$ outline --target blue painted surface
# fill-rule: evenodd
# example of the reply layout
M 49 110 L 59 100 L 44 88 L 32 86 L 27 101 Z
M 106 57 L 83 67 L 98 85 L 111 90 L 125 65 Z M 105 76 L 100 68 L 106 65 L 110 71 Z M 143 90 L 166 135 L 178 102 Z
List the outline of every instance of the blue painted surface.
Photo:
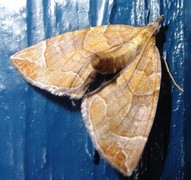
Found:
M 0 46 L 0 179 L 72 179 L 76 180 L 89 179 L 108 179 L 115 180 L 124 178 L 114 170 L 103 160 L 96 154 L 86 130 L 81 116 L 80 107 L 80 101 L 72 101 L 65 97 L 55 97 L 28 84 L 18 73 L 12 66 L 9 57 L 16 52 L 40 41 L 61 33 L 87 27 L 111 23 L 118 24 L 145 25 L 147 22 L 156 19 L 161 13 L 165 16 L 162 27 L 157 39 L 159 49 L 166 59 L 174 77 L 180 86 L 184 86 L 185 90 L 184 94 L 174 87 L 163 64 L 163 74 L 160 97 L 157 113 L 154 125 L 142 158 L 136 171 L 131 179 L 189 179 L 191 170 L 191 136 L 190 129 L 191 125 L 190 118 L 191 96 L 189 83 L 191 79 L 189 71 L 191 64 L 189 48 L 191 44 L 189 17 L 190 17 L 191 7 L 189 0 L 162 1 L 156 0 L 149 1 L 141 0 L 135 0 L 129 1 L 123 0 L 73 1 L 67 0 L 63 2 L 58 0 L 52 1 L 51 0 L 27 1 L 21 0 L 15 3 L 10 0 L 0 0 L 0 37 L 1 41 Z
M 185 89 L 184 101 L 185 105 L 185 128 L 184 132 L 185 140 L 185 153 L 186 165 L 185 176 L 188 180 L 191 176 L 191 133 L 190 129 L 191 125 L 191 115 L 190 111 L 191 107 L 191 98 L 189 98 L 191 93 L 191 89 L 190 88 L 186 88 L 188 89 Z M 190 49 L 191 45 L 191 25 L 190 21 L 191 13 L 191 1 L 186 1 L 185 6 L 185 48 L 185 66 L 184 70 L 185 82 L 185 87 L 189 87 L 189 82 L 191 82 L 191 75 L 189 67 L 191 67 L 191 53 Z

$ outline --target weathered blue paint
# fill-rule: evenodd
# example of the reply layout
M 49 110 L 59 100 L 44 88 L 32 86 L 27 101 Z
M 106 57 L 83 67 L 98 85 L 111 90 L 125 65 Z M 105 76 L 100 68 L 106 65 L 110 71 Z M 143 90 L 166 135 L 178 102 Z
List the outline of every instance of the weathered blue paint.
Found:
M 163 74 L 159 104 L 155 121 L 151 134 L 138 168 L 134 174 L 134 178 L 141 179 L 187 179 L 190 177 L 191 161 L 190 115 L 191 99 L 190 86 L 191 77 L 189 71 L 191 65 L 190 56 L 190 33 L 191 27 L 189 23 L 190 18 L 191 6 L 189 0 L 177 0 L 173 1 L 167 0 L 162 1 L 156 0 L 149 1 L 141 0 L 135 0 L 129 1 L 123 0 L 73 1 L 67 0 L 62 3 L 58 0 L 52 1 L 51 0 L 27 1 L 25 5 L 19 3 L 14 5 L 13 1 L 7 0 L 5 5 L 4 0 L 0 0 L 0 37 L 1 41 L 0 46 L 0 179 L 76 179 L 80 180 L 85 179 L 91 180 L 92 179 L 123 179 L 123 177 L 119 174 L 95 153 L 92 143 L 87 133 L 81 116 L 80 107 L 80 101 L 72 101 L 65 97 L 56 97 L 26 83 L 18 73 L 12 66 L 8 57 L 16 52 L 40 41 L 61 33 L 87 27 L 111 23 L 118 24 L 145 25 L 149 21 L 156 19 L 159 15 L 164 14 L 164 19 L 161 30 L 157 37 L 158 46 L 161 54 L 164 54 L 174 77 L 180 86 L 183 86 L 185 77 L 185 94 L 181 93 L 172 83 L 163 64 Z M 26 2 L 22 0 L 17 2 Z

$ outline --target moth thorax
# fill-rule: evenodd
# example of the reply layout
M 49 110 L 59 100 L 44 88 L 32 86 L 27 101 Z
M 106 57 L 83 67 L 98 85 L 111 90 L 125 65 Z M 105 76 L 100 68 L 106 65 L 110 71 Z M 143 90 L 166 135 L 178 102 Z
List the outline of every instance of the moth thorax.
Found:
M 133 52 L 132 50 L 127 48 L 124 46 L 116 51 L 106 52 L 100 52 L 94 55 L 91 60 L 91 64 L 95 71 L 96 70 L 98 73 L 103 74 L 108 74 L 115 73 L 123 69 L 126 65 L 130 63 L 136 54 L 137 50 L 136 47 Z
M 103 74 L 109 74 L 114 73 L 120 70 L 124 67 L 125 64 L 123 63 L 123 59 L 120 60 L 119 58 L 115 58 L 114 56 L 110 55 L 107 53 L 98 53 L 100 54 L 96 54 L 91 60 L 91 64 L 92 66 L 98 73 Z

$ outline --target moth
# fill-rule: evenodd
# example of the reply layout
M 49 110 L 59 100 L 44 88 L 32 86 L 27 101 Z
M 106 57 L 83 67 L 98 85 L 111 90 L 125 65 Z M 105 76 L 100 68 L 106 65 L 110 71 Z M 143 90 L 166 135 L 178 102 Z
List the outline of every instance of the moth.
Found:
M 155 44 L 155 37 L 164 16 L 160 16 L 157 20 L 143 27 L 135 27 L 127 25 L 108 25 L 69 32 L 56 36 L 25 49 L 11 56 L 11 60 L 14 65 L 26 80 L 33 85 L 46 90 L 55 95 L 66 95 L 72 98 L 77 99 L 84 98 L 81 108 L 83 118 L 92 140 L 95 147 L 102 157 L 125 176 L 130 176 L 137 166 L 146 143 L 152 126 L 156 111 L 160 87 L 161 75 L 161 65 L 159 52 Z M 97 74 L 111 74 L 113 73 L 117 74 L 110 80 L 104 83 L 94 91 L 84 95 Z

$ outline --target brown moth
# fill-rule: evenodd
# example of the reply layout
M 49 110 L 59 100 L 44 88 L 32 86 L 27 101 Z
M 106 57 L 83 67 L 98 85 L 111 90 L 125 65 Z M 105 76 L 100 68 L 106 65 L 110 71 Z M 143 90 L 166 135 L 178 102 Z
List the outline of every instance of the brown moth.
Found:
M 156 111 L 159 93 L 161 77 L 161 69 L 160 56 L 157 48 L 155 44 L 155 36 L 163 17 L 161 16 L 154 22 L 150 23 L 144 27 L 136 27 L 125 25 L 109 25 L 74 31 L 59 35 L 25 49 L 13 55 L 11 59 L 14 65 L 28 82 L 38 87 L 46 90 L 56 95 L 66 95 L 78 99 L 83 97 L 87 89 L 97 73 L 106 74 L 119 72 L 111 81 L 102 85 L 96 90 L 86 95 L 82 104 L 82 114 L 87 128 L 94 144 L 99 153 L 114 167 L 126 176 L 130 176 L 138 164 L 152 126 Z

